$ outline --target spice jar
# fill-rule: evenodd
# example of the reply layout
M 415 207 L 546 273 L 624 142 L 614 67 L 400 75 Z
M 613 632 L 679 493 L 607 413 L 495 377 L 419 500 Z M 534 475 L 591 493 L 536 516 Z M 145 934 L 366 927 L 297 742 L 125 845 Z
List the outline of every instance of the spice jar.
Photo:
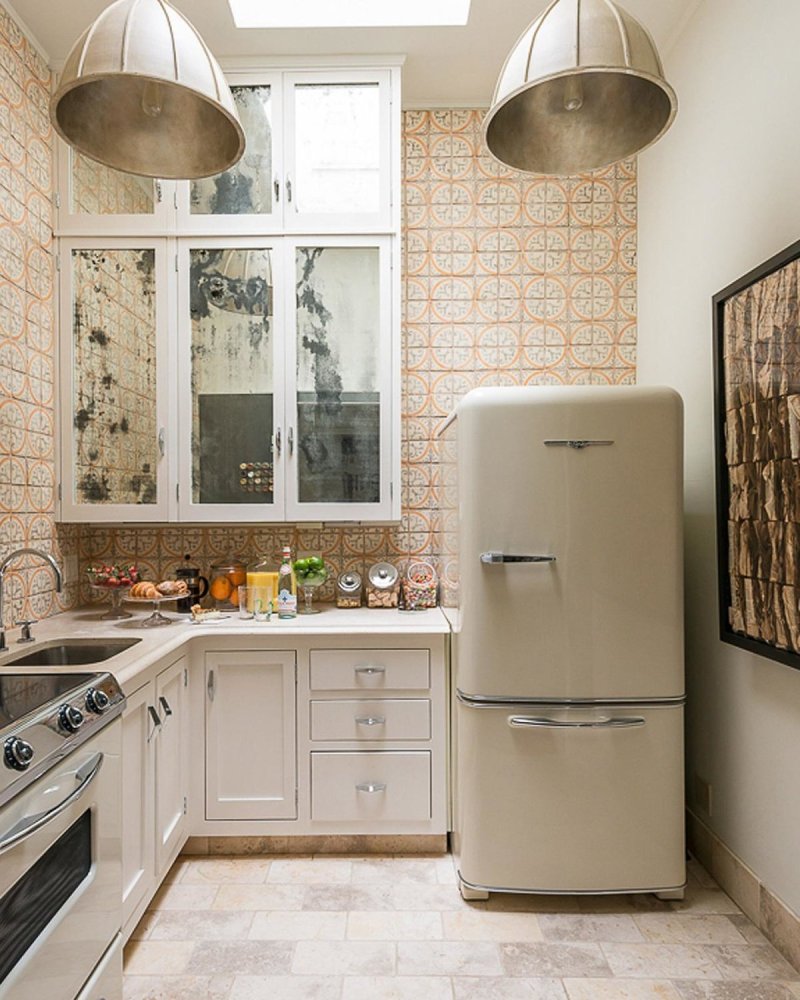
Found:
M 362 580 L 360 574 L 354 571 L 346 571 L 339 575 L 336 582 L 336 603 L 338 608 L 357 608 L 361 606 L 362 594 Z
M 403 583 L 403 593 L 406 610 L 422 610 L 436 607 L 438 582 L 436 571 L 429 563 L 422 561 L 414 561 L 408 565 Z
M 247 575 L 245 563 L 235 559 L 231 559 L 211 566 L 208 592 L 214 603 L 214 608 L 222 610 L 235 610 L 238 606 L 238 587 L 246 583 Z
M 382 562 L 371 565 L 368 575 L 367 598 L 367 606 L 371 608 L 397 608 L 400 586 L 399 575 L 396 567 L 388 563 Z

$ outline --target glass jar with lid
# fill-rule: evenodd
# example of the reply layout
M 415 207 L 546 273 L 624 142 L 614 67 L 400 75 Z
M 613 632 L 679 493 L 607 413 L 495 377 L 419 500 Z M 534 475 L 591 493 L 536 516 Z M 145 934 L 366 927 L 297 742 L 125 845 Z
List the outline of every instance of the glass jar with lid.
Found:
M 247 575 L 245 563 L 235 558 L 231 558 L 212 565 L 210 570 L 208 594 L 213 599 L 215 608 L 221 610 L 235 610 L 238 606 L 238 587 L 246 583 Z
M 381 562 L 372 565 L 368 573 L 367 596 L 367 606 L 371 608 L 397 608 L 399 599 L 400 581 L 397 568 L 388 562 Z
M 338 576 L 336 584 L 336 602 L 338 608 L 357 608 L 361 606 L 362 596 L 362 577 L 357 571 L 345 571 Z

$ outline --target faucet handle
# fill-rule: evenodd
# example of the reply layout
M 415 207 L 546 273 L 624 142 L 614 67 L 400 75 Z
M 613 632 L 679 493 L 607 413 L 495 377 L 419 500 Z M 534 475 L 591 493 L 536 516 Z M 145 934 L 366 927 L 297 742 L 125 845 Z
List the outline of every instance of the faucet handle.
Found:
M 36 623 L 35 619 L 31 620 L 24 619 L 14 623 L 16 625 L 21 627 L 21 635 L 17 642 L 22 643 L 33 642 L 34 638 L 31 633 L 31 626 Z

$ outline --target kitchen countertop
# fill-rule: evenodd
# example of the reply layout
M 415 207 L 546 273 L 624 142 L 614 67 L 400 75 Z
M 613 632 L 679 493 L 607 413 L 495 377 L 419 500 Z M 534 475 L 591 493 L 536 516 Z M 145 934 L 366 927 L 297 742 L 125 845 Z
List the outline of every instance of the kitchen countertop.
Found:
M 240 619 L 235 611 L 224 620 L 211 623 L 193 624 L 188 617 L 171 612 L 162 605 L 161 612 L 174 621 L 170 626 L 142 628 L 141 623 L 151 612 L 150 606 L 132 611 L 133 617 L 119 621 L 101 621 L 100 617 L 109 608 L 104 603 L 59 614 L 37 622 L 32 627 L 35 643 L 17 644 L 18 629 L 7 629 L 8 651 L 0 655 L 0 671 L 18 673 L 69 672 L 96 672 L 106 670 L 113 674 L 123 689 L 152 664 L 178 650 L 191 640 L 213 636 L 263 638 L 272 641 L 277 635 L 297 638 L 329 634 L 339 637 L 349 635 L 361 637 L 373 635 L 448 634 L 451 628 L 440 608 L 410 612 L 400 612 L 395 609 L 340 609 L 330 605 L 320 605 L 320 613 L 309 616 L 299 615 L 293 619 L 278 619 L 275 614 L 269 622 Z M 117 639 L 140 638 L 141 642 L 101 663 L 58 667 L 7 667 L 8 661 L 36 650 L 39 646 L 65 639 Z

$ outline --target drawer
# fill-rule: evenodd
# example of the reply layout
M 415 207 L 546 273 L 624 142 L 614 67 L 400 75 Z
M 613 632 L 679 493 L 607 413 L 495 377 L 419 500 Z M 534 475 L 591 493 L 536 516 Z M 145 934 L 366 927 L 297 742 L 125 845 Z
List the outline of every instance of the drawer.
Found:
M 342 741 L 371 740 L 430 740 L 430 701 L 423 699 L 377 699 L 373 700 L 316 700 L 311 702 L 310 724 L 312 740 Z
M 333 650 L 317 649 L 310 652 L 310 685 L 313 690 L 359 690 L 363 691 L 392 690 L 427 690 L 430 684 L 430 655 L 428 649 L 337 649 Z
M 415 822 L 428 820 L 431 815 L 430 752 L 363 751 L 350 753 L 340 752 L 311 752 L 311 818 L 318 821 L 366 822 L 403 821 Z

